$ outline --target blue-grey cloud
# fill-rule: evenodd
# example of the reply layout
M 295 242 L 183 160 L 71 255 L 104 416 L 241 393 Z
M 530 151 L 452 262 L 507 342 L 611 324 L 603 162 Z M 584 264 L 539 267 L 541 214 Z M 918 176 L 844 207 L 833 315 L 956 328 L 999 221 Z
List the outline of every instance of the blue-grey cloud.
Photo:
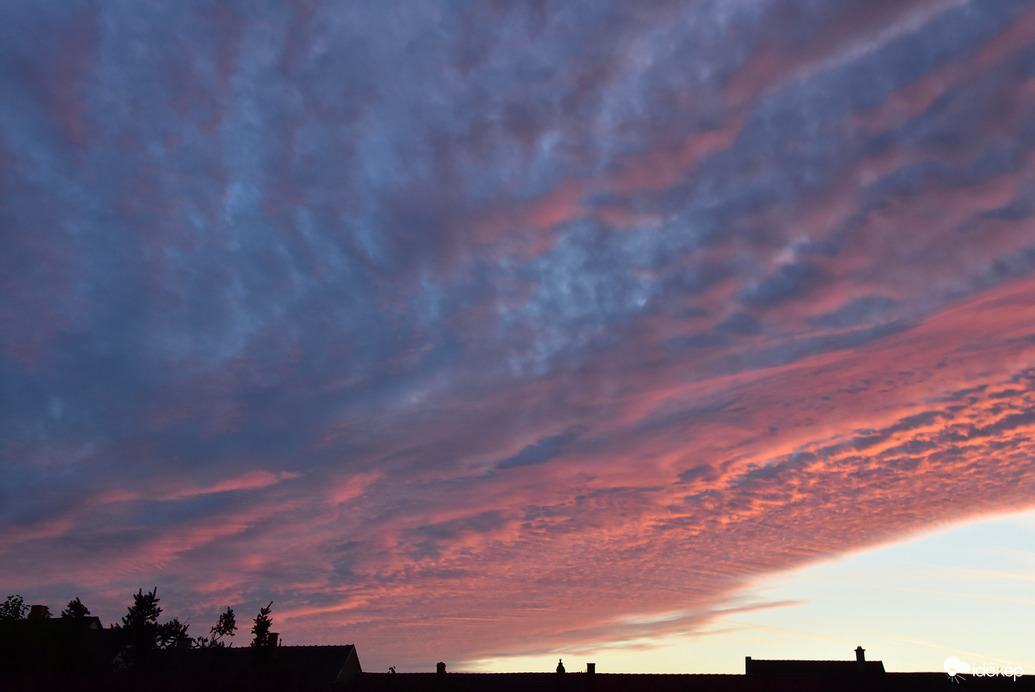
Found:
M 516 454 L 501 461 L 494 466 L 498 469 L 505 469 L 523 466 L 545 464 L 560 455 L 566 447 L 575 440 L 576 435 L 572 430 L 561 434 L 543 438 L 536 443 L 526 446 Z
M 581 576 L 586 603 L 606 604 L 614 586 L 646 613 L 673 589 L 671 559 L 693 541 L 705 542 L 722 564 L 701 577 L 701 603 L 711 603 L 745 575 L 792 566 L 820 550 L 793 530 L 791 492 L 829 529 L 855 493 L 885 492 L 889 508 L 921 474 L 932 480 L 932 504 L 912 515 L 888 513 L 886 535 L 909 530 L 951 489 L 950 466 L 994 483 L 998 463 L 1007 470 L 1003 507 L 1021 485 L 1029 381 L 988 363 L 1024 363 L 1032 335 L 1017 325 L 1035 260 L 1027 227 L 1035 129 L 1028 82 L 1035 71 L 1029 2 L 848 2 L 549 3 L 257 2 L 237 8 L 201 2 L 108 4 L 13 1 L 0 6 L 0 567 L 0 577 L 43 583 L 55 564 L 73 565 L 100 600 L 162 580 L 185 600 L 237 593 L 294 602 L 293 625 L 306 635 L 348 620 L 400 656 L 426 656 L 426 636 L 383 634 L 408 632 L 406 614 L 435 584 L 450 583 L 429 618 L 494 607 L 479 577 L 514 589 L 517 618 L 557 599 L 569 574 L 549 563 L 526 567 L 549 544 L 569 564 L 598 565 L 606 585 Z M 868 541 L 850 522 L 830 543 L 847 551 Z M 502 635 L 477 631 L 461 649 L 510 645 Z M 754 539 L 788 546 L 769 558 L 739 550 Z M 566 627 L 552 620 L 521 635 L 543 642 Z M 955 501 L 963 513 L 995 510 L 972 494 Z M 777 504 L 769 523 L 752 523 L 754 502 Z M 983 315 L 966 334 L 947 325 L 959 315 Z M 968 444 L 1003 456 L 969 457 Z M 224 562 L 243 577 L 215 577 Z

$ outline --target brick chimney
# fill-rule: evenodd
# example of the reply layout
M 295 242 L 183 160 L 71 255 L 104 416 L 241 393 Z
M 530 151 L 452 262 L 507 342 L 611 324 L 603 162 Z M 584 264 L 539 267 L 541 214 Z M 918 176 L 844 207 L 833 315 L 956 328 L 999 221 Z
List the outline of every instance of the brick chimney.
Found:
M 591 662 L 587 664 L 587 674 L 595 674 L 595 663 Z
M 443 662 L 438 662 L 436 665 L 436 673 L 439 675 L 446 675 L 446 664 Z
M 857 668 L 860 673 L 866 672 L 865 650 L 861 646 L 857 646 L 855 651 L 856 655 Z

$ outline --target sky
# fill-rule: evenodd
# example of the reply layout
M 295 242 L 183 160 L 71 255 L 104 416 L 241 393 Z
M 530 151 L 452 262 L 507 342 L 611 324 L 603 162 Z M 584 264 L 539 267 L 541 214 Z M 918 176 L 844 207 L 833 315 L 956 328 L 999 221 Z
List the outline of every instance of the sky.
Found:
M 136 589 L 157 587 L 164 608 L 202 636 L 229 605 L 244 625 L 267 602 L 286 644 L 356 644 L 364 670 L 541 669 L 565 654 L 607 671 L 742 672 L 744 658 L 852 658 L 858 644 L 893 670 L 940 670 L 946 656 L 1035 664 L 1016 644 L 1031 632 L 1035 477 L 1035 5 L 1021 0 L 772 0 L 467 2 L 7 0 L 0 7 L 0 589 L 58 610 L 76 595 L 106 624 L 119 620 Z

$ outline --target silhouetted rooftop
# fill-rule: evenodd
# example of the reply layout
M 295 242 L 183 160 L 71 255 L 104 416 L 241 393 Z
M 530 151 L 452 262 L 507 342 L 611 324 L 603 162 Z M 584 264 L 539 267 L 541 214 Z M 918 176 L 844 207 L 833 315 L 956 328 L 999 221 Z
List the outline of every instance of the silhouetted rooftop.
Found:
M 886 674 L 882 661 L 863 661 L 864 670 L 859 670 L 859 662 L 855 661 L 833 660 L 762 660 L 750 659 L 751 669 L 745 672 L 752 675 L 856 675 L 860 674 L 871 675 Z
M 258 649 L 249 647 L 214 649 L 194 649 L 176 653 L 171 663 L 189 678 L 210 677 L 230 683 L 245 679 L 259 671 L 266 676 L 290 682 L 291 689 L 306 690 L 330 690 L 337 682 L 340 687 L 350 682 L 361 670 L 354 645 L 345 645 L 311 646 L 279 646 L 268 649 Z
M 815 691 L 830 692 L 924 692 L 928 690 L 950 690 L 958 688 L 945 673 L 885 673 L 877 681 L 866 675 L 814 674 L 796 675 L 688 674 L 644 674 L 570 673 L 560 674 L 548 673 L 447 673 L 443 675 L 432 673 L 362 673 L 348 689 L 360 692 L 525 692 L 539 690 L 546 692 L 807 692 Z M 1035 690 L 1035 676 L 1026 676 L 1015 681 L 1005 677 L 980 679 L 980 686 L 971 685 L 970 689 L 1028 691 Z

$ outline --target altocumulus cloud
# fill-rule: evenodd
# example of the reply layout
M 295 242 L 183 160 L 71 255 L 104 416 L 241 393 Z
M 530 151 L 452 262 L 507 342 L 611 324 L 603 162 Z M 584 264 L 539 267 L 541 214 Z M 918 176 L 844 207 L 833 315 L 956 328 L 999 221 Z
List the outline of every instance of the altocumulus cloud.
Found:
M 0 7 L 0 517 L 0 579 L 51 607 L 77 594 L 109 622 L 138 587 L 159 584 L 175 614 L 208 620 L 221 606 L 283 605 L 281 633 L 293 642 L 357 641 L 372 669 L 584 644 L 696 626 L 724 611 L 748 579 L 902 536 L 926 524 L 1031 506 L 1033 353 L 1032 149 L 1035 145 L 1035 15 L 1025 0 L 873 3 L 787 1 L 600 4 L 254 2 L 240 8 L 196 2 L 91 5 L 13 0 Z

